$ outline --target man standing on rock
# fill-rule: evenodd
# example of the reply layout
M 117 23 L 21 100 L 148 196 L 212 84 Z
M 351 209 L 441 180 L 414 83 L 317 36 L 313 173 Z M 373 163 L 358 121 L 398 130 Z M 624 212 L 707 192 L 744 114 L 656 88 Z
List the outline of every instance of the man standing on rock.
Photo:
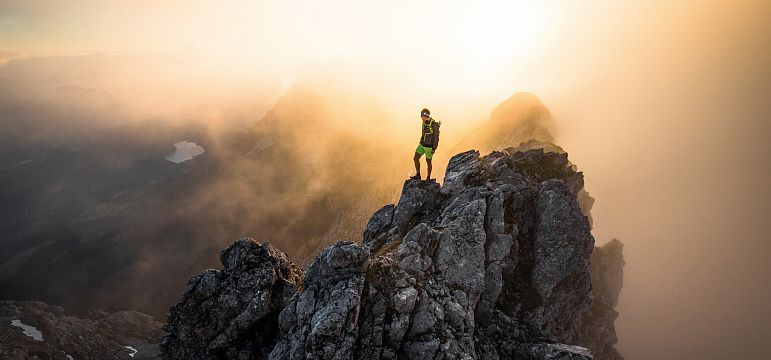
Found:
M 421 110 L 421 130 L 421 137 L 413 159 L 414 161 L 416 171 L 416 175 L 409 177 L 412 179 L 421 179 L 419 158 L 424 154 L 426 155 L 427 169 L 427 174 L 426 181 L 429 181 L 432 169 L 432 158 L 434 152 L 438 146 L 439 140 L 439 129 L 441 122 L 437 121 L 430 117 L 430 111 L 425 108 Z

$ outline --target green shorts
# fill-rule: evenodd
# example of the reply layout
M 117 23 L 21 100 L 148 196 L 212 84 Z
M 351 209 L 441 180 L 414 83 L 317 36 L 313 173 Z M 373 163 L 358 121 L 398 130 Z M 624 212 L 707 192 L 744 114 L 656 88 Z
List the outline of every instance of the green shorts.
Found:
M 419 154 L 424 154 L 426 155 L 426 159 L 432 159 L 433 151 L 433 149 L 429 147 L 425 147 L 419 144 L 415 152 Z

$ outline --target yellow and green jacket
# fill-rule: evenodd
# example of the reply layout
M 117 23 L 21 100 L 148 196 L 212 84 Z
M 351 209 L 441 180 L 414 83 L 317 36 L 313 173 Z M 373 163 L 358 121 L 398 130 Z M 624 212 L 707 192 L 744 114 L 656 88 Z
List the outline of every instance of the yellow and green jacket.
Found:
M 421 121 L 422 125 L 421 126 L 422 130 L 421 132 L 420 145 L 425 147 L 434 148 L 438 146 L 439 142 L 439 129 L 441 122 L 437 121 L 430 117 L 428 121 Z

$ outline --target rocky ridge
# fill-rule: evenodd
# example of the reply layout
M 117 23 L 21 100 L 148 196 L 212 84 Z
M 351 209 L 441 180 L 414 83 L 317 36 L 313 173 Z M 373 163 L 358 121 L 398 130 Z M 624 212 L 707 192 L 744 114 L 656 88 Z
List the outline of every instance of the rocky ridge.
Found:
M 289 261 L 288 256 L 269 245 L 258 245 L 250 239 L 243 239 L 236 242 L 221 253 L 220 259 L 224 267 L 223 271 L 207 270 L 189 280 L 183 294 L 183 301 L 173 306 L 163 329 L 170 334 L 162 339 L 160 345 L 167 357 L 173 359 L 202 358 L 202 354 L 215 354 L 222 358 L 264 358 L 269 354 L 277 340 L 278 330 L 278 314 L 287 304 L 292 296 L 303 288 L 302 271 Z
M 614 311 L 621 285 L 622 257 L 619 241 L 595 249 L 590 225 L 579 204 L 584 176 L 567 160 L 567 154 L 537 148 L 522 150 L 510 148 L 481 157 L 477 151 L 462 152 L 451 159 L 442 185 L 414 180 L 405 181 L 399 202 L 379 209 L 368 222 L 361 244 L 343 240 L 323 250 L 304 274 L 272 245 L 242 238 L 222 252 L 223 271 L 208 270 L 190 280 L 180 303 L 170 309 L 161 348 L 166 358 L 213 359 L 221 358 L 322 359 L 622 359 L 615 349 Z

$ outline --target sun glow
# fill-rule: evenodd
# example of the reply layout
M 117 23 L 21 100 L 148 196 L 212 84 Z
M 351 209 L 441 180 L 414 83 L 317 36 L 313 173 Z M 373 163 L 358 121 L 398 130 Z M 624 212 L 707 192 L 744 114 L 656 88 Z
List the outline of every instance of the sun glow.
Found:
M 505 97 L 523 76 L 535 76 L 543 70 L 542 60 L 559 45 L 559 34 L 568 12 L 575 11 L 574 5 L 553 2 L 499 1 L 464 2 L 404 1 L 377 3 L 338 0 L 324 3 L 290 0 L 275 3 L 239 1 L 214 8 L 209 4 L 187 14 L 187 24 L 176 26 L 178 30 L 168 36 L 169 48 L 179 48 L 200 63 L 237 78 L 251 78 L 262 81 L 270 77 L 280 82 L 317 72 L 320 68 L 358 82 L 378 84 L 378 89 L 392 97 L 392 102 L 413 106 L 409 99 L 416 99 L 449 109 L 461 119 L 476 111 L 464 112 L 457 108 L 457 99 L 464 99 L 463 103 L 476 105 L 485 112 L 491 104 L 487 101 L 474 103 L 481 93 L 499 92 Z
M 233 94 L 245 99 L 260 95 L 266 103 L 274 101 L 294 82 L 323 73 L 332 75 L 323 81 L 355 83 L 360 88 L 383 98 L 393 118 L 404 119 L 417 107 L 430 106 L 444 109 L 443 119 L 461 125 L 486 116 L 491 106 L 515 91 L 537 91 L 550 86 L 542 75 L 549 72 L 542 59 L 552 56 L 560 44 L 565 15 L 581 11 L 577 5 L 553 1 L 530 2 L 520 1 L 406 1 L 373 2 L 345 0 L 319 2 L 304 0 L 267 1 L 225 0 L 218 2 L 199 1 L 162 3 L 143 1 L 116 4 L 93 0 L 84 0 L 85 4 L 63 2 L 37 8 L 32 13 L 22 5 L 0 5 L 0 44 L 31 56 L 91 54 L 95 52 L 110 54 L 170 54 L 176 61 L 166 69 L 154 69 L 145 73 L 112 72 L 113 83 L 121 77 L 135 89 L 155 82 L 154 89 L 170 85 L 169 96 L 191 99 L 195 92 L 206 92 L 197 98 L 213 99 L 212 94 Z M 150 103 L 167 102 L 164 97 L 143 92 Z
M 517 1 L 508 2 L 486 2 L 470 7 L 459 22 L 456 38 L 463 49 L 465 63 L 472 72 L 488 74 L 500 71 L 502 67 L 515 63 L 524 63 L 525 59 L 539 56 L 549 39 L 550 32 L 558 23 L 559 12 L 540 3 Z
M 433 79 L 446 79 L 448 72 L 467 78 L 486 77 L 504 67 L 520 64 L 538 56 L 555 44 L 551 35 L 561 22 L 560 15 L 569 10 L 570 4 L 553 2 L 497 1 L 463 2 L 420 1 L 368 2 L 344 0 L 321 2 L 294 0 L 276 2 L 235 0 L 212 3 L 203 1 L 176 3 L 137 2 L 132 5 L 88 1 L 70 6 L 65 2 L 38 9 L 39 14 L 31 14 L 21 6 L 10 5 L 4 11 L 0 37 L 5 46 L 31 55 L 50 54 L 65 55 L 97 52 L 106 53 L 180 53 L 210 68 L 225 72 L 262 74 L 279 72 L 281 79 L 318 64 L 333 64 L 343 69 L 361 63 L 380 63 L 399 68 L 409 74 L 424 74 Z

